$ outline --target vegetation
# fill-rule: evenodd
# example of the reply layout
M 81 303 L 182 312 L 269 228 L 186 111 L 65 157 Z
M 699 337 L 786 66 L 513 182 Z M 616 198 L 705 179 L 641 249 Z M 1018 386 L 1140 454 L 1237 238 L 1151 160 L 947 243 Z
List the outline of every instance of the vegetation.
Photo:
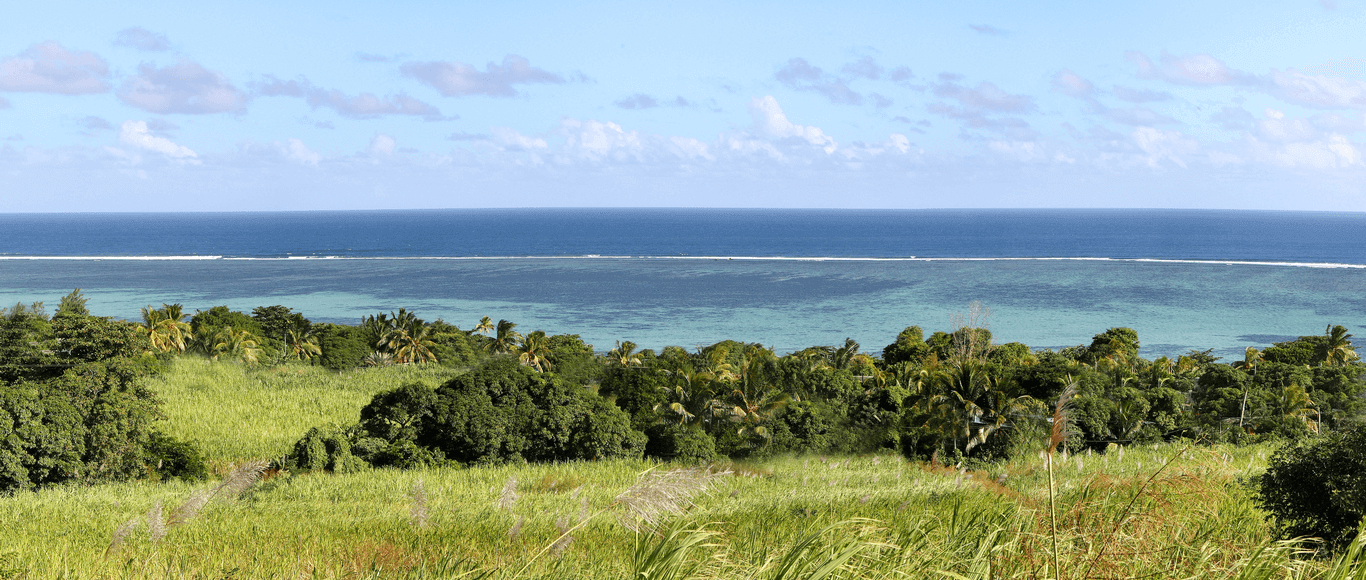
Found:
M 1361 577 L 1362 460 L 1365 371 L 1343 326 L 1247 353 L 1226 365 L 1206 351 L 1146 361 L 1133 329 L 1110 328 L 1080 346 L 1053 351 L 993 344 L 985 310 L 975 305 L 948 330 L 929 334 L 910 326 L 877 354 L 852 341 L 781 354 L 759 344 L 727 341 L 700 348 L 641 349 L 627 340 L 599 353 L 576 336 L 514 331 L 515 323 L 483 317 L 470 332 L 402 310 L 365 317 L 359 325 L 316 324 L 285 306 L 258 307 L 250 315 L 219 306 L 187 317 L 176 304 L 143 309 L 141 325 L 91 316 L 77 290 L 49 317 L 40 303 L 0 310 L 0 494 L 0 518 L 16 524 L 0 528 L 0 577 L 222 577 L 229 576 L 408 577 L 871 578 L 910 577 Z

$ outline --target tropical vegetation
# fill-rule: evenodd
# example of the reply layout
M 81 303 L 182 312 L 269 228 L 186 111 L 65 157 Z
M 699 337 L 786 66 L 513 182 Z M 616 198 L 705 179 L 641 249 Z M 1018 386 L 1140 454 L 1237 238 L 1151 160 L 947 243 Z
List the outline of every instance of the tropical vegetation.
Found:
M 981 308 L 974 306 L 949 329 L 930 333 L 912 325 L 872 353 L 853 340 L 784 353 L 754 342 L 725 341 L 691 350 L 670 345 L 657 351 L 623 340 L 601 352 L 575 335 L 515 331 L 516 323 L 484 317 L 468 330 L 403 309 L 366 316 L 357 324 L 314 323 L 286 306 L 259 307 L 248 314 L 221 306 L 187 315 L 179 304 L 143 308 L 140 324 L 91 315 L 77 290 L 49 317 L 41 303 L 0 309 L 0 495 L 0 511 L 37 510 L 38 496 L 62 499 L 89 521 L 76 544 L 130 556 L 100 561 L 77 556 L 88 576 L 223 575 L 243 560 L 207 556 L 216 534 L 246 534 L 251 511 L 275 505 L 341 519 L 312 533 L 284 525 L 263 534 L 310 538 L 308 574 L 343 577 L 402 573 L 448 577 L 571 577 L 577 569 L 602 577 L 819 577 L 950 577 L 1320 576 L 1333 572 L 1326 560 L 1302 560 L 1305 550 L 1357 559 L 1356 526 L 1366 511 L 1361 455 L 1366 409 L 1366 372 L 1345 326 L 1247 351 L 1228 365 L 1207 350 L 1145 360 L 1135 331 L 1113 327 L 1074 347 L 1052 350 L 994 343 Z M 41 525 L 0 533 L 0 545 L 22 545 L 17 569 L 50 576 L 61 566 L 43 554 Z M 90 512 L 112 492 L 130 494 L 144 514 L 127 521 L 128 511 Z M 296 560 L 271 555 L 254 572 L 272 575 L 305 573 Z M 637 504 L 638 496 L 687 500 L 661 513 Z M 369 536 L 386 547 L 355 548 Z M 157 562 L 156 569 L 132 565 L 142 557 Z M 522 495 L 537 508 L 516 508 Z M 340 500 L 355 509 L 333 514 Z

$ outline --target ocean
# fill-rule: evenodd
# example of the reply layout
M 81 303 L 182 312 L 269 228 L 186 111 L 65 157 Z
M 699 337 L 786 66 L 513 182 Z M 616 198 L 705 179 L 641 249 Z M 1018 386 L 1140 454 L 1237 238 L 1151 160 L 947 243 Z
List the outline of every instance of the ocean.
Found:
M 481 316 L 515 321 L 519 330 L 577 334 L 604 351 L 620 339 L 657 349 L 670 344 L 691 348 L 725 339 L 764 343 L 782 352 L 854 339 L 875 354 L 906 326 L 950 331 L 953 317 L 977 300 L 991 310 L 987 323 L 997 342 L 1021 341 L 1037 349 L 1079 345 L 1110 326 L 1136 328 L 1146 356 L 1175 355 L 1196 349 L 1238 358 L 1244 348 L 1323 332 L 1327 324 L 1343 324 L 1359 335 L 1366 322 L 1366 213 L 1164 210 L 891 210 L 511 209 L 254 213 L 0 214 L 0 298 L 4 303 L 44 301 L 51 305 L 76 286 L 83 289 L 95 314 L 135 319 L 141 306 L 180 302 L 191 312 L 221 304 L 243 310 L 274 303 L 289 306 L 315 321 L 356 323 L 362 315 L 404 308 L 469 329 Z

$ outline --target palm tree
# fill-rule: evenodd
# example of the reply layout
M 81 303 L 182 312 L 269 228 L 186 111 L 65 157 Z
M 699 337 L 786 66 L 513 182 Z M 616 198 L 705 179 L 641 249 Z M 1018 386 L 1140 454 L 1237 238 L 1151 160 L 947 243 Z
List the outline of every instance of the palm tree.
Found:
M 1245 358 L 1241 361 L 1236 361 L 1231 364 L 1232 368 L 1237 368 L 1251 372 L 1254 377 L 1256 368 L 1263 358 L 1263 354 L 1255 347 L 1247 347 L 1245 350 Z
M 1325 364 L 1332 366 L 1345 366 L 1359 357 L 1351 343 L 1352 334 L 1348 334 L 1346 328 L 1340 325 L 1329 325 L 1326 330 L 1325 357 Z
M 499 320 L 492 340 L 484 346 L 491 354 L 504 354 L 512 352 L 521 338 L 521 335 L 513 330 L 517 324 L 506 320 Z
M 290 357 L 302 361 L 306 361 L 321 355 L 321 349 L 317 342 L 317 338 L 310 328 L 288 328 L 286 334 Z
M 413 363 L 418 364 L 436 362 L 437 358 L 431 349 L 436 346 L 430 335 L 428 325 L 413 313 L 401 308 L 396 314 L 392 312 L 387 321 L 389 328 L 380 338 L 375 346 L 381 352 L 390 354 L 394 362 L 401 364 Z
M 662 413 L 666 410 L 678 416 L 680 426 L 698 419 L 708 423 L 714 418 L 724 414 L 726 406 L 715 398 L 715 377 L 712 373 L 696 371 L 692 366 L 685 365 L 681 369 L 671 372 L 667 371 L 673 378 L 673 385 L 660 388 L 668 401 L 654 406 L 654 411 Z
M 1009 398 L 1002 387 L 1001 377 L 992 375 L 987 364 L 982 359 L 954 357 L 943 370 L 933 375 L 937 380 L 940 392 L 922 399 L 923 408 L 930 413 L 929 425 L 952 438 L 954 447 L 958 448 L 960 440 L 964 442 L 963 452 L 969 451 L 976 446 L 985 443 L 991 435 L 1006 425 L 1010 415 L 1017 413 L 1031 399 L 1027 396 Z
M 213 360 L 219 360 L 224 357 L 238 359 L 249 364 L 257 363 L 261 351 L 255 336 L 248 331 L 235 329 L 230 327 L 224 327 L 213 337 L 212 356 Z
M 521 339 L 516 347 L 516 351 L 522 364 L 531 367 L 539 372 L 545 372 L 550 370 L 550 364 L 546 356 L 548 349 L 545 331 L 537 330 L 526 335 Z
M 184 352 L 188 341 L 192 338 L 191 326 L 188 322 L 183 321 L 184 316 L 182 304 L 163 304 L 163 308 L 154 310 L 150 305 L 140 310 L 144 321 L 138 327 L 139 331 L 147 335 L 153 348 L 165 352 Z
M 856 356 L 859 354 L 860 344 L 851 338 L 846 338 L 844 345 L 834 350 L 831 354 L 830 362 L 832 367 L 838 370 L 848 369 Z
M 607 353 L 607 358 L 610 364 L 621 367 L 639 366 L 643 363 L 639 355 L 635 350 L 637 345 L 630 341 L 618 341 L 615 348 Z
M 479 333 L 487 335 L 489 333 L 495 328 L 491 320 L 488 316 L 484 316 L 471 332 L 475 333 Z

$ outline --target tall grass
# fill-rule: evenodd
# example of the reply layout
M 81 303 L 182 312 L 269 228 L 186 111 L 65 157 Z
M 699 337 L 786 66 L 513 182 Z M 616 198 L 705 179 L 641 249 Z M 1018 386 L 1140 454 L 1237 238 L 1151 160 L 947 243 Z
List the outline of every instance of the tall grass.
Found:
M 183 355 L 175 360 L 168 372 L 151 381 L 149 386 L 161 396 L 167 420 L 160 427 L 170 435 L 195 441 L 215 465 L 221 466 L 245 460 L 281 456 L 310 428 L 325 425 L 342 425 L 359 421 L 359 411 L 376 394 L 407 382 L 422 381 L 436 386 L 463 371 L 439 366 L 395 366 L 337 372 L 309 365 L 289 365 L 274 367 L 253 367 Z
M 702 473 L 648 461 L 617 461 L 329 474 L 265 474 L 228 469 L 243 459 L 278 456 L 310 426 L 353 421 L 372 393 L 412 380 L 440 381 L 449 370 L 389 367 L 342 376 L 310 368 L 257 370 L 185 358 L 154 386 L 167 401 L 169 433 L 198 440 L 223 467 L 224 482 L 195 484 L 176 481 L 57 487 L 0 498 L 0 578 L 481 578 L 802 579 L 1027 578 L 1323 578 L 1327 580 L 1366 580 L 1361 545 L 1342 562 L 1295 558 L 1308 544 L 1271 542 L 1269 530 L 1244 481 L 1262 470 L 1269 447 L 1134 446 L 1096 454 L 1036 454 L 973 469 L 909 463 L 892 454 L 852 457 L 783 457 L 760 463 L 715 465 L 705 478 L 709 493 L 694 484 Z

